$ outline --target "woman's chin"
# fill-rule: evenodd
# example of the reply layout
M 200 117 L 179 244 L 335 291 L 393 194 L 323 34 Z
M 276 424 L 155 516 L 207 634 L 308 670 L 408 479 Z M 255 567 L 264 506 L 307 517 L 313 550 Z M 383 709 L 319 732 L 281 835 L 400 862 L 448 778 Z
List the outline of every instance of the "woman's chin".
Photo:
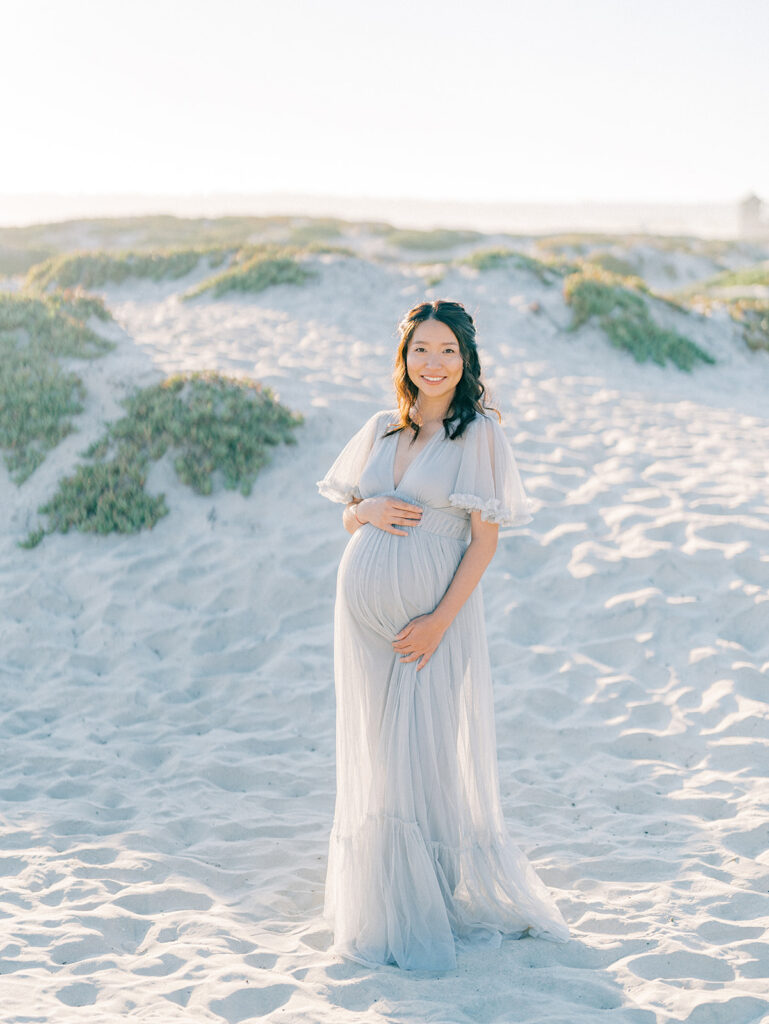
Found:
M 454 392 L 456 385 L 447 385 L 445 381 L 434 385 L 426 384 L 422 380 L 418 380 L 414 383 L 419 392 L 420 400 L 433 400 L 437 398 L 443 398 L 447 397 Z

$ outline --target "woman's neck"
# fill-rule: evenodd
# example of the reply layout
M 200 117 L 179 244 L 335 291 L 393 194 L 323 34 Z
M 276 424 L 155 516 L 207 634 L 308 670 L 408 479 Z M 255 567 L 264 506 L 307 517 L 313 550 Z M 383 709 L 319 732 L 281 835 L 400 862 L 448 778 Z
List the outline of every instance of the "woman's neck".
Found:
M 453 394 L 448 400 L 444 399 L 440 399 L 426 402 L 422 397 L 414 404 L 419 418 L 421 418 L 421 425 L 425 426 L 437 423 L 441 423 L 448 416 L 452 406 Z

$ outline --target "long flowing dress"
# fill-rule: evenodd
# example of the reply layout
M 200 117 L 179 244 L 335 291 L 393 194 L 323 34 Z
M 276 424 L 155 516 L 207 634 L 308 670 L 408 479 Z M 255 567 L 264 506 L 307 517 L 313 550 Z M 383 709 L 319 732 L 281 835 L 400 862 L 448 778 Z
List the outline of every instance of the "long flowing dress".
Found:
M 395 635 L 414 617 L 433 611 L 448 588 L 470 540 L 470 510 L 479 508 L 483 519 L 503 525 L 521 525 L 533 519 L 511 447 L 495 415 L 477 414 L 459 439 L 448 438 L 442 426 L 414 456 L 396 487 L 393 472 L 398 433 L 382 436 L 398 412 L 392 408 L 375 413 L 347 443 L 317 487 L 322 495 L 337 503 L 378 495 L 397 496 L 422 507 L 421 521 L 397 536 L 367 523 L 350 535 L 338 567 L 334 620 L 334 667 L 336 702 L 336 801 L 329 844 L 323 916 L 334 936 L 331 952 L 371 967 L 392 963 L 406 969 L 447 970 L 456 967 L 457 949 L 500 945 L 502 937 L 536 937 L 567 943 L 570 930 L 549 891 L 507 831 L 500 802 L 493 691 L 481 582 L 473 589 L 426 665 L 417 672 L 418 659 L 404 662 L 392 646 Z

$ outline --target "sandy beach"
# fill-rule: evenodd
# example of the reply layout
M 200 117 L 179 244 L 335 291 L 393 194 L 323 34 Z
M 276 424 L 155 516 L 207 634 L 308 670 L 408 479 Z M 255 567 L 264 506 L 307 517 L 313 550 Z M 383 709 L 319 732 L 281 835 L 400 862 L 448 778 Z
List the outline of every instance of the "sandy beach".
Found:
M 0 788 L 0 1021 L 280 1021 L 286 1024 L 401 1022 L 535 1024 L 758 1024 L 769 1019 L 769 354 L 747 349 L 726 313 L 695 317 L 664 308 L 657 315 L 718 359 L 689 372 L 635 361 L 590 324 L 567 335 L 571 314 L 559 289 L 523 272 L 451 267 L 432 289 L 413 267 L 328 254 L 317 256 L 319 276 L 300 287 L 281 284 L 251 296 L 179 300 L 206 272 L 159 284 L 135 280 L 98 289 L 117 321 L 97 328 L 118 346 L 93 363 L 71 360 L 89 392 L 76 428 L 21 487 L 0 467 L 0 740 L 4 764 Z M 333 605 L 337 565 L 347 539 L 340 513 L 314 486 L 345 442 L 374 411 L 393 405 L 390 377 L 399 316 L 425 296 L 461 300 L 476 319 L 483 369 L 535 511 L 530 525 L 501 531 L 497 552 L 482 581 L 494 678 L 502 803 L 511 833 L 555 896 L 573 934 L 569 944 L 507 939 L 498 950 L 460 957 L 457 970 L 443 975 L 361 967 L 326 953 L 331 937 L 320 917 L 334 790 Z M 53 534 L 31 551 L 16 546 L 82 450 L 121 414 L 120 398 L 173 372 L 210 369 L 259 379 L 305 419 L 294 446 L 279 446 L 248 497 L 220 488 L 202 498 L 177 481 L 170 454 L 151 469 L 149 491 L 164 492 L 171 512 L 151 530 L 132 535 Z

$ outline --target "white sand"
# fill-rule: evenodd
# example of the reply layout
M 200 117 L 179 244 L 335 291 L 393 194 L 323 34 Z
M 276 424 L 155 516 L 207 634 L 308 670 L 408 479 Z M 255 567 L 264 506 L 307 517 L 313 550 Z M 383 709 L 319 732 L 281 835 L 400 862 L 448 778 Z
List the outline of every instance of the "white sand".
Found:
M 483 1022 L 745 1024 L 769 1019 L 769 785 L 769 356 L 741 347 L 728 319 L 686 321 L 667 308 L 659 314 L 723 360 L 688 373 L 633 362 L 590 327 L 571 337 L 559 330 L 572 316 L 559 294 L 524 273 L 455 271 L 427 293 L 414 271 L 325 257 L 322 278 L 304 287 L 281 286 L 249 298 L 180 304 L 176 295 L 197 278 L 160 286 L 135 283 L 103 292 L 124 329 L 118 351 L 89 365 L 73 360 L 91 392 L 78 429 L 20 489 L 0 475 L 1 664 L 0 1017 L 4 1021 L 153 1021 L 409 1022 Z M 553 891 L 574 935 L 569 944 L 507 939 L 499 950 L 460 957 L 457 971 L 439 975 L 364 968 L 327 954 L 330 936 L 319 917 L 334 793 L 333 600 L 337 562 L 347 540 L 340 509 L 319 496 L 313 483 L 365 417 L 392 402 L 390 378 L 399 315 L 426 294 L 462 300 L 477 317 L 484 367 L 538 514 L 527 527 L 505 531 L 483 581 L 494 675 L 503 805 L 511 832 Z M 117 398 L 167 372 L 208 368 L 257 376 L 306 417 L 295 446 L 279 448 L 248 499 L 221 489 L 201 499 L 176 481 L 168 458 L 153 469 L 150 490 L 164 490 L 172 512 L 151 531 L 128 537 L 52 535 L 31 552 L 16 547 L 61 475 L 119 409 Z

